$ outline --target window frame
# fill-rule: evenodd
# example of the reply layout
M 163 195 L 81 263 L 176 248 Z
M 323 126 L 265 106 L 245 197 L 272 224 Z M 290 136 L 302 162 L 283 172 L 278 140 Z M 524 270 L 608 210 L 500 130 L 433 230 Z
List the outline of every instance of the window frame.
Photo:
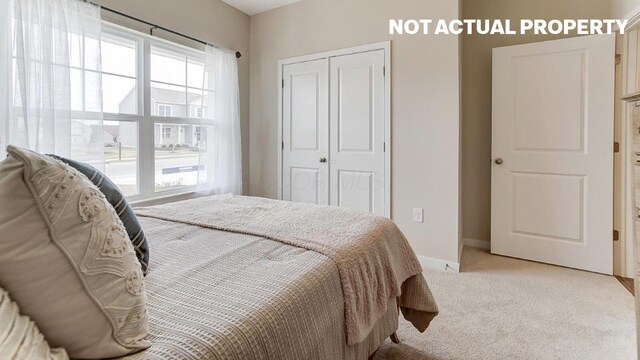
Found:
M 141 169 L 142 162 L 141 153 L 141 145 L 140 140 L 142 137 L 141 124 L 144 120 L 143 101 L 143 86 L 144 82 L 142 61 L 143 55 L 143 43 L 144 39 L 143 34 L 109 22 L 102 21 L 102 27 L 101 32 L 110 36 L 123 38 L 132 41 L 136 43 L 135 57 L 136 61 L 135 68 L 136 113 L 132 114 L 105 112 L 104 109 L 101 115 L 104 121 L 108 121 L 127 122 L 136 124 L 137 139 L 136 150 L 136 195 L 127 196 L 127 199 L 133 199 L 142 198 L 142 183 L 143 175 Z M 100 71 L 104 74 L 111 74 L 109 73 Z
M 136 176 L 136 195 L 127 196 L 132 199 L 141 198 L 141 191 L 140 180 L 142 176 L 140 168 L 140 124 L 144 117 L 142 112 L 143 96 L 142 60 L 142 54 L 144 34 L 102 20 L 99 42 L 103 40 L 103 36 L 130 41 L 135 44 L 135 76 L 114 73 L 104 70 L 100 67 L 94 69 L 87 65 L 86 37 L 84 33 L 77 33 L 79 43 L 81 47 L 77 64 L 68 64 L 69 71 L 79 71 L 79 79 L 80 88 L 75 90 L 80 91 L 80 98 L 79 109 L 72 106 L 70 110 L 60 110 L 63 115 L 79 121 L 98 121 L 136 124 L 137 137 L 135 166 Z M 136 93 L 136 113 L 122 113 L 106 112 L 103 105 L 101 112 L 94 109 L 87 109 L 86 86 L 86 80 L 87 74 L 98 74 L 102 79 L 105 75 L 134 80 Z M 10 104 L 14 104 L 13 92 L 9 91 Z M 52 61 L 50 66 L 59 66 L 62 65 Z M 12 52 L 11 57 L 19 57 Z M 101 100 L 104 105 L 104 99 L 102 95 Z M 6 133 L 10 132 L 7 125 Z M 102 142 L 104 147 L 107 142 Z
M 190 59 L 201 59 L 204 66 L 205 51 L 203 45 L 187 46 L 153 36 L 119 25 L 103 20 L 101 33 L 109 37 L 122 38 L 136 43 L 135 58 L 135 78 L 129 75 L 117 74 L 99 69 L 92 69 L 86 66 L 86 50 L 84 46 L 85 36 L 80 37 L 83 45 L 79 60 L 81 65 L 71 65 L 70 69 L 81 71 L 82 94 L 81 105 L 81 110 L 73 109 L 68 112 L 72 119 L 107 121 L 136 124 L 137 135 L 136 154 L 136 195 L 126 196 L 131 203 L 140 203 L 151 200 L 196 192 L 196 185 L 183 186 L 175 189 L 156 191 L 155 184 L 155 125 L 161 124 L 191 125 L 201 127 L 215 126 L 215 120 L 192 117 L 188 98 L 189 90 L 202 90 L 204 94 L 215 94 L 215 89 L 203 89 L 193 86 L 189 86 L 189 78 L 185 78 L 185 115 L 180 117 L 173 116 L 173 107 L 170 115 L 165 117 L 154 115 L 151 108 L 151 46 L 159 47 L 184 55 L 187 68 Z M 97 73 L 101 75 L 110 75 L 135 80 L 136 102 L 136 112 L 132 114 L 110 112 L 91 110 L 86 110 L 85 83 L 85 78 L 88 73 Z M 13 92 L 9 91 L 9 104 L 14 104 Z M 9 134 L 9 122 L 6 122 L 6 128 L 0 131 Z M 204 117 L 206 105 L 199 105 Z M 10 57 L 16 56 L 11 52 Z M 205 83 L 202 88 L 207 88 Z
M 204 46 L 190 47 L 146 34 L 103 20 L 103 31 L 113 35 L 126 37 L 138 41 L 136 62 L 137 78 L 137 103 L 138 115 L 126 114 L 104 113 L 104 120 L 117 121 L 128 121 L 137 123 L 137 138 L 138 136 L 136 173 L 137 179 L 137 195 L 126 197 L 130 202 L 139 203 L 149 200 L 193 193 L 196 191 L 197 185 L 190 185 L 168 190 L 156 191 L 155 186 L 155 125 L 172 124 L 203 126 L 215 125 L 214 121 L 210 120 L 203 124 L 204 119 L 189 117 L 189 111 L 186 112 L 184 117 L 171 116 L 167 117 L 153 115 L 151 99 L 151 49 L 153 45 L 171 51 L 177 51 L 186 57 L 188 62 L 188 57 L 204 58 Z M 184 86 L 187 92 L 195 87 L 188 87 L 188 78 Z M 215 90 L 206 90 L 210 93 L 215 93 Z M 187 101 L 186 108 L 190 107 Z

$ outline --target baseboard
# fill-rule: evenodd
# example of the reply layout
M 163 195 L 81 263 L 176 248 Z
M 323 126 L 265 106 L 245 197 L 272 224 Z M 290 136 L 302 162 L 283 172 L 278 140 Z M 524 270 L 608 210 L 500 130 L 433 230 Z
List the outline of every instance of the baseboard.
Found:
M 460 272 L 460 263 L 458 262 L 447 261 L 439 259 L 432 258 L 424 256 L 418 255 L 419 262 L 420 262 L 423 268 L 433 269 L 437 270 L 455 272 L 457 273 Z M 460 253 L 459 256 L 459 260 L 463 248 L 466 246 L 467 247 L 475 248 L 485 250 L 490 250 L 490 242 L 481 240 L 467 238 L 462 240 L 464 245 L 459 248 Z
M 456 262 L 447 261 L 438 259 L 430 258 L 425 256 L 417 255 L 419 261 L 423 268 L 434 269 L 436 270 L 447 271 L 458 273 L 460 270 L 460 264 Z
M 475 239 L 465 238 L 464 240 L 463 238 L 464 246 L 472 248 L 480 249 L 485 250 L 490 250 L 491 246 L 491 245 L 490 241 L 486 241 Z

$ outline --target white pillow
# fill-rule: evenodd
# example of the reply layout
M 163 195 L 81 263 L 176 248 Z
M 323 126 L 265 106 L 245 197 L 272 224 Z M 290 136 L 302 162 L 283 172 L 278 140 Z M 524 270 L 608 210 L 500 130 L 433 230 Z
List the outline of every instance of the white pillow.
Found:
M 67 360 L 69 358 L 66 352 L 63 348 L 51 349 L 49 345 L 34 323 L 28 317 L 20 315 L 17 304 L 11 301 L 8 293 L 0 288 L 0 359 L 31 359 L 54 360 Z
M 7 149 L 9 155 L 0 165 L 0 284 L 21 307 L 22 313 L 34 320 L 51 345 L 65 348 L 71 358 L 106 358 L 122 356 L 147 348 L 150 343 L 143 339 L 147 334 L 146 299 L 141 268 L 125 229 L 114 210 L 101 193 L 86 177 L 71 167 L 55 159 L 9 145 Z

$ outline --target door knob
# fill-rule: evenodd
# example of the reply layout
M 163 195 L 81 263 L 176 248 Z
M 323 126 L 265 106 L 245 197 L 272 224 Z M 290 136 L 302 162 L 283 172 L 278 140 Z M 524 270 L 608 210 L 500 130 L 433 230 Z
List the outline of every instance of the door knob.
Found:
M 320 163 L 326 163 L 327 161 L 326 157 L 321 157 L 319 160 Z
M 498 165 L 502 165 L 504 163 L 502 158 L 496 158 L 495 160 L 495 164 Z

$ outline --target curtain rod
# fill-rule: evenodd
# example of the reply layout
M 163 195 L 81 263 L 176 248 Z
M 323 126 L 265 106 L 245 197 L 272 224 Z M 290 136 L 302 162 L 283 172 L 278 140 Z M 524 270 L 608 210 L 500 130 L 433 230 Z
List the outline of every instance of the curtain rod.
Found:
M 91 4 L 99 7 L 104 10 L 135 21 L 143 23 L 147 25 L 151 26 L 150 34 L 153 35 L 153 29 L 159 29 L 184 38 L 206 45 L 212 46 L 218 48 L 220 46 L 213 44 L 211 44 L 205 41 L 189 36 L 167 28 L 144 20 L 112 9 L 89 1 L 84 0 Z M 236 50 L 235 54 L 238 59 L 242 56 L 240 52 Z

